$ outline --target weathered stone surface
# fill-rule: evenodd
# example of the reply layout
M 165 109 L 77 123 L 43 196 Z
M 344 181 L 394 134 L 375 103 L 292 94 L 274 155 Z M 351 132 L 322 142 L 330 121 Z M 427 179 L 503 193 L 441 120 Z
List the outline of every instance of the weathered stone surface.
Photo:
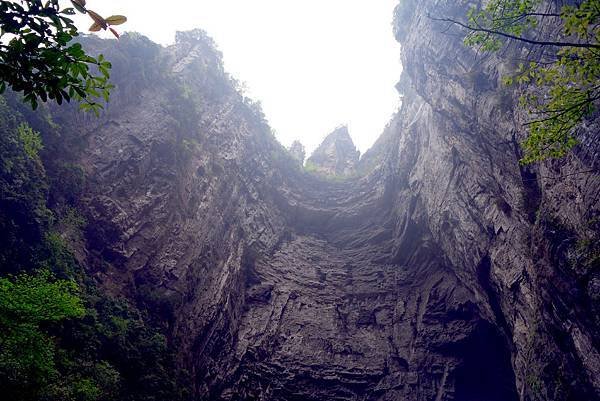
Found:
M 355 173 L 360 154 L 357 150 L 350 136 L 346 126 L 341 126 L 328 135 L 317 149 L 312 154 L 307 161 L 307 166 L 319 174 L 329 176 L 349 176 Z
M 300 166 L 303 166 L 306 155 L 304 146 L 300 142 L 296 140 L 292 144 L 289 149 L 289 151 L 293 158 L 297 160 Z
M 577 244 L 598 241 L 600 208 L 598 120 L 592 120 L 579 148 L 569 158 L 526 168 L 519 164 L 518 142 L 525 134 L 520 124 L 525 117 L 514 111 L 515 94 L 500 87 L 498 78 L 507 67 L 507 58 L 482 57 L 462 45 L 461 36 L 425 17 L 429 13 L 460 16 L 466 12 L 466 2 L 405 0 L 396 11 L 395 32 L 402 45 L 404 71 L 398 87 L 404 96 L 403 106 L 370 152 L 359 161 L 353 145 L 332 151 L 347 135 L 346 131 L 336 133 L 323 149 L 321 164 L 328 174 L 347 174 L 355 169 L 363 174 L 339 183 L 304 173 L 297 162 L 273 138 L 261 115 L 233 89 L 209 40 L 200 32 L 180 34 L 176 45 L 159 51 L 157 71 L 163 80 L 138 84 L 139 101 L 126 101 L 127 93 L 116 91 L 115 101 L 120 107 L 110 108 L 100 121 L 89 119 L 72 128 L 92 133 L 81 157 L 89 183 L 83 208 L 88 218 L 87 245 L 77 254 L 104 287 L 144 305 L 147 293 L 166 302 L 163 311 L 150 310 L 167 324 L 170 341 L 178 347 L 180 363 L 193 373 L 197 400 L 377 400 L 430 401 L 597 400 L 600 378 L 598 293 L 600 273 Z

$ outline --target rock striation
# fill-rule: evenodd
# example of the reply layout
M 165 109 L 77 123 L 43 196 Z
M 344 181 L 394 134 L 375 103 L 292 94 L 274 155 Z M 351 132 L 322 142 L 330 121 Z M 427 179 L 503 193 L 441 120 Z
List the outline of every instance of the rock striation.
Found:
M 127 35 L 117 45 L 128 49 L 125 58 L 111 41 L 96 44 L 113 62 L 115 71 L 144 71 L 148 79 L 118 82 L 112 105 L 99 121 L 62 108 L 53 110 L 54 121 L 65 129 L 80 131 L 88 140 L 77 161 L 84 169 L 88 184 L 81 208 L 89 220 L 84 244 L 75 244 L 77 256 L 104 289 L 148 306 L 148 294 L 161 301 L 161 308 L 148 308 L 149 315 L 163 323 L 180 365 L 192 374 L 195 400 L 533 401 L 596 400 L 600 389 L 599 271 L 596 246 L 600 229 L 600 181 L 598 120 L 591 120 L 576 151 L 566 159 L 526 168 L 519 163 L 523 116 L 513 107 L 518 95 L 500 86 L 500 76 L 509 68 L 510 58 L 528 50 L 514 46 L 505 57 L 482 56 L 463 46 L 460 34 L 426 17 L 433 12 L 458 18 L 466 13 L 467 2 L 403 0 L 395 12 L 394 31 L 402 46 L 403 72 L 398 87 L 405 100 L 374 147 L 360 161 L 345 126 L 330 134 L 309 160 L 326 175 L 357 175 L 341 182 L 305 173 L 296 159 L 274 139 L 259 110 L 235 90 L 210 39 L 201 30 L 179 34 L 175 45 L 164 49 Z M 133 84 L 137 98 L 129 98 Z
M 327 176 L 348 176 L 354 174 L 360 157 L 360 152 L 356 148 L 350 136 L 346 126 L 341 126 L 336 129 L 326 137 L 319 147 L 314 151 L 307 161 L 307 166 L 319 174 Z

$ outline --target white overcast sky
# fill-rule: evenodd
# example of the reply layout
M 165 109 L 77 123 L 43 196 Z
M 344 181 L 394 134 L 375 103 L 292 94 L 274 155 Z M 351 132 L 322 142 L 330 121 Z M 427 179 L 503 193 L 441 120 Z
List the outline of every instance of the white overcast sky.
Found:
M 393 37 L 391 24 L 393 9 L 399 0 L 181 0 L 159 1 L 137 0 L 87 0 L 87 7 L 106 17 L 111 14 L 125 14 L 129 19 L 126 25 L 118 27 L 120 31 L 136 31 L 163 45 L 172 44 L 177 30 L 204 29 L 216 42 L 223 53 L 226 70 L 237 79 L 245 83 L 250 97 L 261 102 L 264 111 L 279 140 L 287 147 L 295 139 L 300 140 L 310 153 L 337 125 L 347 124 L 357 147 L 364 153 L 378 137 L 400 103 L 394 87 L 402 71 L 399 60 L 400 47 Z M 81 31 L 88 29 L 89 21 L 77 18 Z

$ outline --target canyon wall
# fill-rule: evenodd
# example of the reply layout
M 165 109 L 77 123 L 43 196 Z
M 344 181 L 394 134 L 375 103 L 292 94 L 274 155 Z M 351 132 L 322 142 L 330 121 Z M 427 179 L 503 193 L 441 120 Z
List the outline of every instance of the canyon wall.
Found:
M 78 114 L 73 108 L 51 108 L 54 123 L 86 140 L 76 157 L 86 174 L 86 188 L 79 207 L 88 220 L 84 240 L 72 245 L 77 258 L 104 289 L 146 309 L 166 332 L 180 365 L 190 372 L 197 400 L 373 400 L 434 401 L 594 400 L 600 391 L 598 234 L 600 230 L 600 174 L 597 118 L 586 123 L 579 147 L 567 158 L 526 167 L 519 164 L 524 117 L 516 108 L 518 91 L 501 86 L 500 77 L 513 68 L 512 60 L 528 49 L 512 46 L 499 55 L 479 54 L 463 45 L 461 32 L 426 17 L 435 14 L 463 18 L 468 2 L 403 0 L 394 13 L 394 32 L 402 47 L 403 72 L 397 87 L 403 104 L 375 145 L 360 160 L 344 134 L 330 137 L 326 147 L 335 150 L 311 158 L 321 174 L 308 173 L 274 138 L 258 107 L 238 92 L 235 83 L 223 70 L 221 57 L 211 40 L 201 31 L 178 33 L 177 44 L 163 49 L 136 35 L 126 35 L 116 44 L 92 39 L 89 44 L 112 60 L 117 88 L 102 118 Z

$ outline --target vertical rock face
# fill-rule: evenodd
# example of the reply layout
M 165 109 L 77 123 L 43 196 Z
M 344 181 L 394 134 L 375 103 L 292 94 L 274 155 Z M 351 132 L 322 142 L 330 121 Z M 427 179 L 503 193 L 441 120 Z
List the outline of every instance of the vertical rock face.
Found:
M 359 160 L 360 152 L 357 151 L 346 126 L 341 126 L 328 135 L 317 149 L 312 154 L 307 161 L 307 167 L 311 168 L 316 172 L 323 175 L 336 176 L 347 176 L 353 174 Z
M 196 400 L 371 400 L 436 401 L 597 400 L 600 379 L 598 294 L 600 286 L 597 255 L 600 208 L 598 121 L 592 119 L 579 147 L 569 158 L 526 168 L 519 164 L 518 142 L 525 134 L 513 104 L 517 95 L 499 86 L 499 77 L 508 67 L 508 58 L 481 57 L 462 45 L 461 37 L 425 17 L 434 12 L 459 18 L 467 12 L 463 2 L 404 0 L 395 12 L 395 33 L 402 45 L 404 70 L 398 88 L 404 95 L 403 106 L 373 148 L 360 160 L 345 128 L 334 131 L 309 160 L 326 174 L 348 175 L 357 169 L 365 174 L 339 183 L 304 173 L 296 160 L 274 140 L 260 113 L 237 93 L 221 67 L 220 57 L 202 31 L 178 35 L 178 43 L 166 49 L 145 45 L 139 67 L 131 50 L 122 58 L 109 42 L 100 45 L 118 70 L 129 71 L 145 66 L 151 79 L 135 82 L 136 100 L 128 98 L 130 81 L 121 83 L 106 114 L 98 122 L 61 109 L 55 112 L 56 122 L 90 137 L 80 159 L 89 180 L 83 210 L 88 217 L 87 243 L 76 253 L 105 289 L 147 306 L 149 293 L 164 307 L 148 311 L 164 321 L 181 365 L 193 374 Z M 140 48 L 126 38 L 119 45 Z M 512 56 L 526 50 L 511 47 Z
M 549 162 L 528 168 L 519 165 L 519 143 L 527 133 L 522 125 L 527 119 L 519 110 L 516 95 L 503 87 L 500 80 L 529 49 L 513 46 L 501 55 L 479 55 L 461 44 L 461 32 L 432 21 L 427 15 L 455 16 L 459 19 L 466 15 L 467 4 L 447 1 L 403 1 L 396 11 L 395 32 L 403 47 L 402 59 L 405 71 L 398 87 L 405 95 L 395 159 L 400 172 L 406 172 L 403 192 L 421 201 L 432 236 L 460 279 L 485 301 L 480 306 L 491 323 L 500 330 L 510 348 L 516 388 L 521 399 L 594 399 L 598 397 L 600 365 L 598 327 L 598 261 L 594 257 L 597 247 L 586 248 L 578 257 L 577 245 L 590 239 L 598 241 L 599 228 L 597 222 L 600 204 L 598 144 L 593 138 L 598 132 L 598 116 L 586 122 L 581 134 L 582 145 L 565 160 Z

